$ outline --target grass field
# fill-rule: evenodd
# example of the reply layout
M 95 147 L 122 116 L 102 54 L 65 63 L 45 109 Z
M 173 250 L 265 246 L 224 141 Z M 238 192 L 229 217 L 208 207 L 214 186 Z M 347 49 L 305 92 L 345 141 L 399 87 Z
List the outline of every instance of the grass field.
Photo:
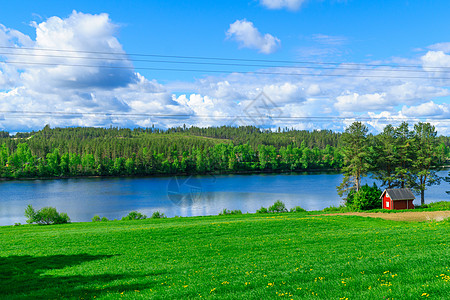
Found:
M 159 219 L 69 224 L 65 225 L 0 227 L 0 293 L 2 299 L 118 299 L 175 299 L 198 298 L 245 299 L 309 298 L 314 299 L 446 299 L 450 298 L 450 222 L 398 222 L 353 216 L 312 216 L 305 213 L 284 213 L 286 214 L 246 215 Z

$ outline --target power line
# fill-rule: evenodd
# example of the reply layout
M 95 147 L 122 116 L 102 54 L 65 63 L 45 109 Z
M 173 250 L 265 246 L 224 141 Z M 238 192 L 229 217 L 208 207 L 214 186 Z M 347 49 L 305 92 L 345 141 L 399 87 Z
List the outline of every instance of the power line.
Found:
M 243 74 L 266 75 L 300 76 L 311 77 L 341 77 L 364 78 L 380 78 L 403 79 L 417 79 L 440 80 L 450 80 L 450 77 L 434 77 L 412 76 L 398 76 L 362 74 L 326 74 L 296 73 L 274 72 L 248 71 L 240 71 L 218 70 L 196 69 L 168 68 L 145 67 L 119 66 L 98 65 L 80 64 L 67 64 L 32 62 L 10 61 L 2 61 L 6 64 L 31 65 L 54 66 L 79 67 L 101 68 L 118 69 L 141 70 L 164 71 L 190 72 L 233 74 Z
M 5 55 L 33 57 L 58 58 L 75 59 L 100 60 L 131 62 L 167 63 L 172 64 L 206 65 L 219 66 L 248 67 L 279 68 L 296 69 L 330 70 L 339 70 L 362 71 L 389 72 L 403 72 L 426 73 L 430 74 L 430 71 L 419 69 L 410 69 L 409 70 L 397 69 L 353 68 L 356 66 L 344 68 L 340 66 L 331 67 L 315 66 L 295 66 L 277 65 L 255 64 L 233 63 L 227 63 L 196 61 L 157 60 L 153 59 L 141 59 L 125 58 L 81 56 L 59 55 L 40 54 L 18 53 L 0 52 L 0 55 Z M 436 69 L 437 72 L 439 69 L 450 69 L 450 68 L 441 67 L 427 67 L 430 69 Z M 449 73 L 450 71 L 439 71 L 441 73 Z
M 293 60 L 279 60 L 257 59 L 232 58 L 218 57 L 196 56 L 167 55 L 157 54 L 132 53 L 112 52 L 90 51 L 63 49 L 38 48 L 26 47 L 21 47 L 21 48 L 9 46 L 0 46 L 0 49 L 27 50 L 38 51 L 63 52 L 93 54 L 114 55 L 128 56 L 149 57 L 172 58 L 183 59 L 214 60 L 223 61 L 232 61 L 255 62 L 280 63 L 299 64 L 335 65 L 359 66 L 380 67 L 390 67 L 413 68 L 422 68 L 422 65 L 380 64 L 358 63 L 334 62 L 301 61 Z M 434 67 L 430 66 L 425 68 L 438 69 L 450 69 L 450 67 Z

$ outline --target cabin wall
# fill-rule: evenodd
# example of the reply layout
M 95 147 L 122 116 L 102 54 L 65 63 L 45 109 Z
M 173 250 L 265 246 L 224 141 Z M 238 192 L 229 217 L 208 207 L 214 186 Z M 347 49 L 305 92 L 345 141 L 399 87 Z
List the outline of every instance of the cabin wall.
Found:
M 404 209 L 414 209 L 413 200 L 398 200 L 394 202 L 394 205 L 393 209 L 397 210 Z
M 382 207 L 385 209 L 391 210 L 393 209 L 392 206 L 392 200 L 386 195 L 388 194 L 385 194 L 382 201 L 383 201 L 383 203 Z

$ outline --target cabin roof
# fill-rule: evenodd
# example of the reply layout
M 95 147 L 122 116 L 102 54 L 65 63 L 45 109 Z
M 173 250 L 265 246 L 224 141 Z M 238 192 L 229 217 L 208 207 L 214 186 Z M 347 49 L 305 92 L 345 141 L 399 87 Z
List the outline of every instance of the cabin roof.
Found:
M 385 194 L 387 194 L 393 201 L 398 200 L 413 200 L 416 198 L 415 197 L 412 192 L 409 188 L 398 188 L 394 189 L 385 189 L 380 197 L 380 199 L 384 197 Z

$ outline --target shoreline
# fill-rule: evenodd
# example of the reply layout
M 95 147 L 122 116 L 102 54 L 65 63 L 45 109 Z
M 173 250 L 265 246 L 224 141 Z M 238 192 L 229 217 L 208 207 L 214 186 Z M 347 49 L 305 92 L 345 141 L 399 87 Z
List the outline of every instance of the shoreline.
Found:
M 323 210 L 298 212 L 293 211 L 273 213 L 249 213 L 218 215 L 186 216 L 179 216 L 160 218 L 160 219 L 171 220 L 198 218 L 215 218 L 247 216 L 257 216 L 264 217 L 279 216 L 303 214 L 309 217 L 332 216 L 355 216 L 373 218 L 379 218 L 392 221 L 418 222 L 433 221 L 439 222 L 450 218 L 450 210 L 446 209 L 440 210 L 438 209 L 422 208 L 406 210 L 380 210 L 376 211 L 370 210 L 366 211 L 332 212 L 327 212 Z M 146 219 L 138 220 L 128 220 L 124 221 L 120 219 L 116 219 L 105 221 L 76 221 L 63 224 L 50 224 L 54 226 L 73 224 L 121 222 L 140 221 L 144 220 L 159 219 L 157 218 L 146 217 Z M 32 226 L 46 226 L 48 225 L 36 224 L 29 224 L 25 223 L 18 225 L 0 225 L 0 229 L 7 227 L 19 227 L 27 225 Z
M 4 177 L 0 178 L 0 182 L 3 181 L 12 181 L 17 180 L 21 181 L 46 180 L 71 179 L 83 179 L 106 178 L 153 178 L 157 177 L 164 178 L 178 176 L 204 176 L 227 175 L 247 175 L 270 174 L 285 174 L 300 175 L 308 173 L 319 173 L 323 172 L 341 174 L 340 169 L 309 169 L 311 170 L 289 171 L 282 171 L 278 172 L 274 171 L 249 171 L 227 172 L 219 172 L 197 173 L 184 173 L 162 174 L 129 175 L 90 175 L 82 176 L 84 175 L 74 176 L 65 176 L 43 177 L 26 177 L 14 178 Z

